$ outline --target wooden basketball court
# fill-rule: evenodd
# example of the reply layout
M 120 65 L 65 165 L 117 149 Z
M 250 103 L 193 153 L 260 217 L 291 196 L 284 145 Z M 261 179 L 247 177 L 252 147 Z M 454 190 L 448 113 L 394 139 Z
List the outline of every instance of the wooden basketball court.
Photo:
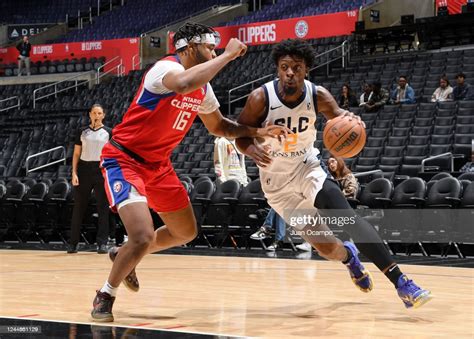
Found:
M 337 337 L 342 338 L 357 337 L 370 338 L 393 337 L 431 338 L 435 337 L 474 338 L 474 269 L 426 266 L 401 265 L 402 269 L 423 287 L 431 289 L 436 298 L 419 309 L 406 310 L 389 281 L 371 265 L 366 265 L 373 273 L 375 285 L 373 292 L 364 294 L 353 285 L 344 266 L 338 263 L 324 261 L 175 255 L 152 255 L 146 257 L 137 270 L 141 286 L 140 292 L 133 293 L 121 287 L 114 308 L 115 322 L 109 325 L 171 330 L 175 332 L 200 333 L 235 336 L 292 338 L 297 337 Z M 111 266 L 107 256 L 94 253 L 79 253 L 71 256 L 61 252 L 46 251 L 0 250 L 0 317 L 7 318 L 40 319 L 81 323 L 91 323 L 90 312 L 95 290 L 103 285 Z

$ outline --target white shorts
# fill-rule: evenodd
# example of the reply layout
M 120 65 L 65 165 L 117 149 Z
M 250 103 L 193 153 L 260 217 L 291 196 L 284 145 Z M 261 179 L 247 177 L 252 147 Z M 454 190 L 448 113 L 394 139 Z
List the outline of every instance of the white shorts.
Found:
M 140 195 L 140 194 L 132 184 L 129 195 L 129 197 L 125 200 L 118 204 L 117 205 L 117 212 L 121 208 L 129 204 L 138 202 L 142 202 L 147 203 L 147 198 L 144 196 Z
M 326 169 L 322 167 L 318 158 L 314 157 L 303 162 L 296 168 L 296 175 L 290 177 L 288 174 L 265 173 L 261 175 L 261 184 L 269 205 L 290 225 L 294 224 L 292 218 L 309 215 L 312 217 L 316 216 L 317 210 L 314 204 L 317 194 L 322 188 L 325 181 L 328 176 Z M 298 229 L 302 229 L 306 225 L 293 225 Z

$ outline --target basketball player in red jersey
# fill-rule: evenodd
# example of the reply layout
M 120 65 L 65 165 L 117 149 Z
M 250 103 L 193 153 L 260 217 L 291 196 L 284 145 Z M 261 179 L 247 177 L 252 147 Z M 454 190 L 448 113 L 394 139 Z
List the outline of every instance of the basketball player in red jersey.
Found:
M 278 124 L 289 127 L 294 134 L 289 135 L 283 142 L 266 138 L 264 142 L 256 143 L 254 138 L 239 138 L 236 142 L 239 149 L 246 155 L 253 158 L 260 169 L 260 177 L 263 190 L 270 206 L 292 226 L 299 230 L 298 234 L 307 241 L 325 258 L 342 262 L 346 266 L 355 285 L 364 292 L 370 292 L 373 287 L 372 278 L 358 258 L 359 250 L 380 269 L 393 284 L 406 307 L 419 307 L 431 299 L 431 292 L 421 288 L 403 274 L 387 250 L 374 227 L 354 212 L 343 195 L 341 190 L 326 169 L 318 150 L 313 146 L 316 139 L 316 116 L 320 111 L 328 120 L 344 114 L 349 119 L 354 119 L 363 124 L 359 117 L 338 107 L 332 95 L 324 88 L 316 85 L 305 79 L 315 60 L 313 47 L 303 40 L 289 38 L 274 47 L 272 54 L 278 73 L 278 79 L 265 84 L 251 93 L 237 122 L 256 127 L 271 124 Z M 324 217 L 336 226 L 343 227 L 357 245 L 347 241 L 343 243 L 332 234 L 327 226 L 317 221 L 315 216 Z M 272 161 L 261 161 L 261 154 L 265 154 Z
M 112 308 L 119 284 L 123 281 L 126 287 L 137 292 L 140 286 L 134 269 L 145 255 L 189 242 L 196 237 L 197 231 L 195 218 L 187 193 L 173 169 L 169 158 L 172 151 L 184 137 L 198 114 L 206 127 L 212 134 L 231 138 L 242 137 L 285 137 L 289 131 L 286 127 L 270 126 L 259 128 L 245 126 L 224 118 L 218 109 L 219 105 L 209 82 L 227 63 L 245 54 L 247 47 L 237 39 L 231 39 L 220 57 L 215 52 L 217 33 L 208 26 L 187 23 L 178 30 L 173 39 L 177 54 L 160 59 L 145 75 L 133 101 L 123 118 L 122 122 L 113 129 L 112 138 L 103 148 L 101 162 L 107 194 L 112 209 L 117 210 L 127 230 L 128 242 L 119 249 L 113 249 L 110 254 L 113 264 L 109 277 L 94 299 L 91 315 L 95 321 L 108 322 L 113 320 Z M 148 207 L 158 212 L 165 225 L 155 231 Z

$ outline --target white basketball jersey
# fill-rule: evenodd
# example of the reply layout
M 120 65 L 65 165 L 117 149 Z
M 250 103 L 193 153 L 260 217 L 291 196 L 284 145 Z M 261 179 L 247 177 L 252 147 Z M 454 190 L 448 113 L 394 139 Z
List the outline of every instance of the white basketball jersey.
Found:
M 316 129 L 315 125 L 317 112 L 317 90 L 314 84 L 306 80 L 304 82 L 304 94 L 301 101 L 289 107 L 282 102 L 278 93 L 278 80 L 267 83 L 263 85 L 267 100 L 267 105 L 268 114 L 262 126 L 269 124 L 287 126 L 295 134 L 289 134 L 287 139 L 282 142 L 275 138 L 266 138 L 263 145 L 270 145 L 270 155 L 273 160 L 269 166 L 260 168 L 262 179 L 268 174 L 295 174 L 295 170 L 308 158 L 317 156 L 319 152 L 313 145 L 316 139 Z

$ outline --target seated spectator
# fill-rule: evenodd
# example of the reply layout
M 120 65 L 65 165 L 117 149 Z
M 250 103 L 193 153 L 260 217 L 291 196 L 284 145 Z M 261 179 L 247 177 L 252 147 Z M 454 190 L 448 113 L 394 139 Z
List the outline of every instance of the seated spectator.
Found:
M 431 99 L 431 102 L 435 102 L 452 101 L 453 92 L 453 88 L 449 85 L 449 81 L 446 76 L 442 76 L 440 79 L 440 87 L 437 88 L 434 92 Z
M 353 93 L 349 85 L 348 84 L 344 84 L 341 89 L 341 92 L 338 98 L 338 103 L 339 107 L 340 107 L 347 110 L 350 108 L 348 107 L 354 107 L 358 106 L 358 102 L 356 97 Z
M 468 94 L 470 89 L 470 85 L 466 83 L 465 82 L 466 77 L 464 73 L 459 73 L 456 78 L 457 82 L 457 86 L 453 89 L 453 99 L 456 100 L 464 100 L 468 99 Z
M 397 88 L 392 91 L 391 98 L 391 103 L 396 105 L 403 104 L 412 104 L 416 103 L 415 94 L 415 93 L 412 87 L 408 85 L 406 76 L 400 76 Z
M 388 102 L 389 98 L 389 93 L 387 90 L 383 89 L 380 82 L 375 82 L 372 86 L 372 93 L 370 94 L 370 98 L 368 102 L 362 106 L 364 107 L 366 112 L 377 112 Z
M 228 180 L 234 179 L 236 180 L 245 186 L 248 184 L 248 179 L 245 164 L 245 160 L 244 155 L 240 153 L 235 145 L 235 140 L 229 140 L 224 137 L 218 137 L 215 139 L 214 154 L 214 161 L 215 171 L 217 178 L 217 182 L 221 184 Z
M 284 238 L 286 233 L 286 224 L 284 220 L 276 213 L 274 209 L 270 209 L 265 220 L 259 230 L 251 235 L 250 238 L 254 240 L 262 240 L 268 238 L 270 235 L 270 231 L 273 227 L 275 230 L 275 240 L 271 245 L 267 247 L 266 251 L 275 251 L 281 248 L 283 243 Z
M 359 184 L 356 178 L 351 171 L 347 166 L 342 158 L 338 157 L 330 157 L 327 162 L 329 171 L 336 181 L 338 182 L 343 193 L 346 198 L 355 199 L 357 194 Z
M 360 97 L 360 102 L 359 106 L 363 106 L 370 101 L 372 93 L 372 85 L 365 83 L 363 86 L 363 92 Z

